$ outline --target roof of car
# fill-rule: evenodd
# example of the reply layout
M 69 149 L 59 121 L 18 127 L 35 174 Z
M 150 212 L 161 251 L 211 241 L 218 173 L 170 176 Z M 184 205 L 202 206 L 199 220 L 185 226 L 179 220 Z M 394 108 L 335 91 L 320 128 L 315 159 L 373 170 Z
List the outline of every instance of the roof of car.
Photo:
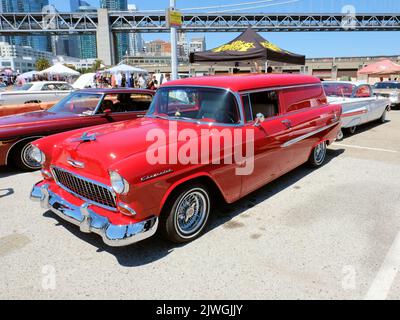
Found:
M 82 89 L 76 90 L 80 92 L 96 93 L 107 94 L 126 93 L 147 93 L 154 94 L 154 91 L 145 89 L 127 88 L 84 88 L 86 89 Z
M 370 85 L 366 82 L 360 81 L 346 81 L 336 80 L 338 81 L 332 80 L 328 80 L 330 81 L 323 81 L 323 83 L 329 83 L 327 84 L 332 83 L 330 84 L 336 83 L 345 84 L 349 84 L 357 86 L 364 85 Z
M 315 77 L 306 75 L 280 74 L 239 74 L 235 75 L 224 75 L 212 76 L 194 77 L 170 81 L 161 87 L 170 86 L 195 86 L 214 87 L 230 89 L 234 91 L 245 91 L 263 88 L 272 87 L 291 86 L 296 85 L 320 83 L 319 79 Z

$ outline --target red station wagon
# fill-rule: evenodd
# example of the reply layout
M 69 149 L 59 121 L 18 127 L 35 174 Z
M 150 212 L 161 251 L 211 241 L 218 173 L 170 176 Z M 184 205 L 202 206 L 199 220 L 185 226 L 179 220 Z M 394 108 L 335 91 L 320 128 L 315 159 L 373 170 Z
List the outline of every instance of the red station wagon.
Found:
M 340 128 L 341 105 L 328 105 L 321 83 L 318 78 L 302 75 L 245 75 L 241 76 L 219 76 L 192 78 L 168 82 L 158 90 L 146 116 L 139 119 L 58 134 L 37 140 L 33 143 L 32 158 L 41 163 L 43 180 L 34 186 L 31 193 L 31 200 L 40 201 L 43 208 L 51 210 L 63 219 L 79 226 L 82 232 L 93 232 L 102 236 L 104 242 L 111 246 L 122 246 L 131 244 L 151 236 L 159 229 L 169 240 L 180 243 L 192 240 L 201 234 L 212 211 L 212 205 L 218 198 L 230 204 L 306 162 L 315 167 L 321 166 L 325 159 L 327 146 L 334 141 Z

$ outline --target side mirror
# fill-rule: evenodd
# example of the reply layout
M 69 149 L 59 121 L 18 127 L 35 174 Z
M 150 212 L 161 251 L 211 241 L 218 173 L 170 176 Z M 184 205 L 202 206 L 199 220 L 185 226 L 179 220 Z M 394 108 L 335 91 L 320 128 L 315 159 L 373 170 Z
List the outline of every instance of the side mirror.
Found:
M 255 122 L 254 125 L 255 126 L 257 127 L 260 126 L 261 123 L 265 121 L 265 117 L 262 113 L 258 113 L 256 116 Z

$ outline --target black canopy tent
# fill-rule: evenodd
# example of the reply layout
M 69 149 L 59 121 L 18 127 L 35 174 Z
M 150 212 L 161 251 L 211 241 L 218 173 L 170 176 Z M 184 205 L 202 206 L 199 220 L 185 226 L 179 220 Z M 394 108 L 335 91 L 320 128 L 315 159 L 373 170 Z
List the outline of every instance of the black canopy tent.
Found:
M 194 52 L 190 54 L 190 63 L 231 63 L 237 65 L 241 62 L 258 61 L 273 61 L 291 64 L 305 65 L 305 56 L 296 54 L 282 49 L 265 39 L 251 28 L 248 28 L 246 31 L 230 42 L 211 50 L 200 52 Z

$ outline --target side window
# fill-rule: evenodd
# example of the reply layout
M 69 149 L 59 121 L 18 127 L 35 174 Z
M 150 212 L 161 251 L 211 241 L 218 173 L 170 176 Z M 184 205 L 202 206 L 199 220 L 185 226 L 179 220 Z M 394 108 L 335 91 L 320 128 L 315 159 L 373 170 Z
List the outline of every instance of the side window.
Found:
M 251 107 L 250 102 L 250 95 L 247 94 L 242 96 L 243 107 L 244 107 L 245 122 L 251 122 L 253 119 Z
M 273 117 L 279 115 L 279 93 L 276 91 L 264 91 L 250 94 L 250 99 L 252 114 L 253 119 L 255 119 L 258 113 L 263 114 L 266 118 Z
M 44 84 L 41 89 L 41 91 L 47 91 L 54 90 L 54 85 L 48 84 Z
M 133 103 L 130 111 L 144 111 L 148 110 L 152 101 L 152 96 L 153 95 L 133 93 L 135 94 L 131 94 L 131 99 Z
M 358 88 L 356 92 L 356 97 L 362 98 L 363 97 L 370 97 L 372 92 L 371 91 L 370 87 L 366 85 L 363 85 Z
M 285 112 L 290 112 L 307 108 L 321 106 L 327 103 L 326 97 L 325 97 L 323 89 L 321 85 L 315 85 L 317 86 L 303 87 L 299 87 L 287 89 L 283 90 L 284 108 Z

